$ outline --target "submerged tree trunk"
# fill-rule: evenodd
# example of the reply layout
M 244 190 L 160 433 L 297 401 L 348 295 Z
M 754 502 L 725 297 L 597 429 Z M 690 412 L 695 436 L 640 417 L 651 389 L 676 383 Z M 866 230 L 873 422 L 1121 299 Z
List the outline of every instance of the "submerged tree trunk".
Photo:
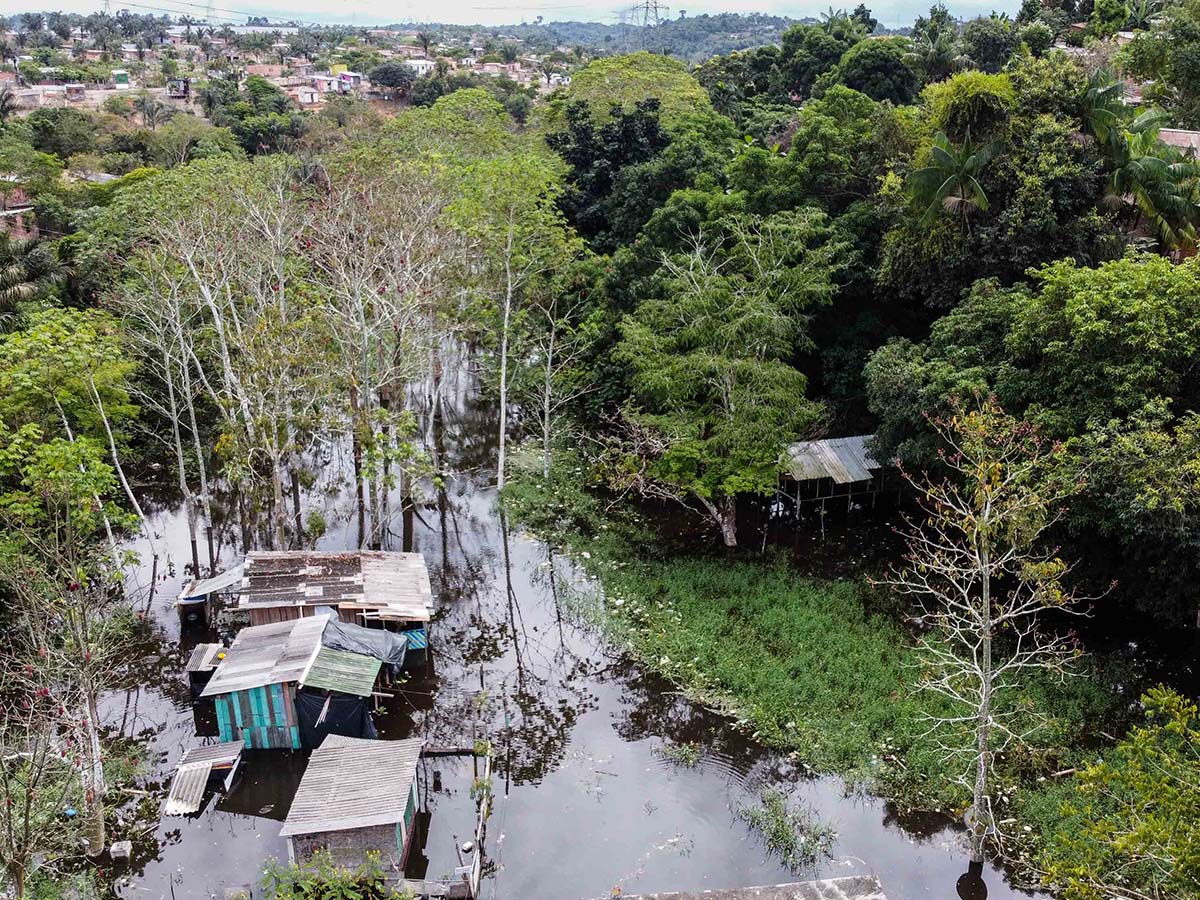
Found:
M 300 482 L 298 472 L 293 466 L 290 472 L 290 485 L 297 548 L 303 543 L 304 531 L 301 510 Z
M 272 471 L 272 519 L 273 539 L 276 550 L 284 550 L 288 549 L 286 534 L 286 521 L 287 515 L 286 502 L 284 496 L 284 467 L 278 455 L 274 457 Z
M 498 448 L 497 469 L 497 490 L 503 489 L 505 485 L 507 436 L 508 376 L 508 359 L 512 310 L 514 299 L 514 274 L 512 270 L 512 259 L 514 239 L 514 225 L 510 216 L 505 259 L 505 273 L 506 277 L 503 309 L 500 354 Z
M 86 853 L 90 856 L 97 856 L 104 851 L 106 843 L 105 808 L 104 800 L 107 792 L 103 768 L 103 760 L 99 734 L 99 719 L 94 696 L 87 696 L 82 711 L 88 748 L 82 778 L 84 788 L 85 808 L 84 836 L 87 841 Z
M 216 556 L 213 541 L 213 521 L 210 492 L 207 475 L 207 468 L 204 450 L 201 440 L 196 413 L 191 376 L 190 363 L 185 355 L 181 368 L 183 379 L 183 403 L 188 412 L 190 429 L 192 433 L 193 453 L 196 459 L 200 486 L 200 502 L 203 508 L 207 543 L 210 575 L 216 572 Z
M 186 458 L 179 421 L 180 413 L 176 396 L 171 358 L 164 347 L 163 362 L 172 432 L 172 439 L 176 457 L 177 477 L 179 489 L 184 496 L 193 570 L 193 576 L 198 579 L 201 574 L 198 550 L 197 521 L 198 515 L 196 499 L 187 481 Z

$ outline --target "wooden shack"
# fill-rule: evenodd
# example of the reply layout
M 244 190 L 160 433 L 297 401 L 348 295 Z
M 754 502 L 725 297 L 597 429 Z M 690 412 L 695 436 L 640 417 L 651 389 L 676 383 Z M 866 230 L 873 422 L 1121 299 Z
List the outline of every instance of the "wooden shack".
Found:
M 875 458 L 870 446 L 875 435 L 858 435 L 854 436 L 799 442 L 788 447 L 781 461 L 785 479 L 794 482 L 795 504 L 816 501 L 823 502 L 839 496 L 847 497 L 877 493 L 882 490 L 888 473 L 895 468 L 894 463 L 883 464 Z
M 342 730 L 357 735 L 375 736 L 365 699 L 370 697 L 382 664 L 378 659 L 322 646 L 322 635 L 330 616 L 324 615 L 244 628 L 216 665 L 199 697 L 213 699 L 221 741 L 243 740 L 247 749 L 293 749 L 316 746 L 325 734 Z
M 257 551 L 247 554 L 237 607 L 248 611 L 251 626 L 290 621 L 317 614 L 321 606 L 333 609 L 341 622 L 369 627 L 380 627 L 405 634 L 408 641 L 407 667 L 424 664 L 428 645 L 428 626 L 432 611 L 432 589 L 423 555 L 416 553 L 369 551 L 334 553 L 311 551 Z
M 352 868 L 364 862 L 368 853 L 377 853 L 385 870 L 402 873 L 412 841 L 416 816 L 420 803 L 416 773 L 424 742 L 419 739 L 392 741 L 364 740 L 331 735 L 313 752 L 280 834 L 288 839 L 290 860 L 303 864 L 318 850 L 328 851 L 336 864 Z

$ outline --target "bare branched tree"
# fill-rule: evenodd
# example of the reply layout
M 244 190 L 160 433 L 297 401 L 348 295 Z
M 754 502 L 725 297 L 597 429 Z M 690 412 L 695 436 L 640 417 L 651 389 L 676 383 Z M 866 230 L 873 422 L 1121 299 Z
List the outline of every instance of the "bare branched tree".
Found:
M 1076 599 L 1062 584 L 1069 567 L 1044 540 L 1047 529 L 1058 519 L 1060 502 L 1075 488 L 1053 480 L 1053 464 L 1061 449 L 1043 439 L 1034 427 L 1007 416 L 994 400 L 988 399 L 973 409 L 933 423 L 947 446 L 940 459 L 950 474 L 942 480 L 905 476 L 920 493 L 924 515 L 918 520 L 908 518 L 906 563 L 883 582 L 917 602 L 929 629 L 920 641 L 922 660 L 920 688 L 947 701 L 947 712 L 932 718 L 931 728 L 963 785 L 971 791 L 970 834 L 972 860 L 982 861 L 988 840 L 997 838 L 989 780 L 995 757 L 1015 742 L 1027 740 L 1040 724 L 1004 700 L 1034 670 L 1048 670 L 1064 678 L 1079 650 L 1071 635 L 1044 631 L 1038 625 L 1043 613 L 1070 610 Z

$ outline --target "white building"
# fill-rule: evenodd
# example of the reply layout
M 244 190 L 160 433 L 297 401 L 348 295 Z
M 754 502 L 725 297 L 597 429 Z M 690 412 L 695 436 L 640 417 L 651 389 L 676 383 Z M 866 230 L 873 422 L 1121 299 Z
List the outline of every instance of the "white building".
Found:
M 428 59 L 421 58 L 419 59 L 405 59 L 405 65 L 414 70 L 418 77 L 427 75 L 434 71 L 436 67 L 436 62 Z

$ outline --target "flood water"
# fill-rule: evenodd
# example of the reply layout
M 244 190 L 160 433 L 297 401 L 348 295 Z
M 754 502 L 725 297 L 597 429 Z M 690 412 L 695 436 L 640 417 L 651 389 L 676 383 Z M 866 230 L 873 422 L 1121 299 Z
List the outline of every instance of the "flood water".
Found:
M 437 610 L 431 634 L 435 674 L 412 683 L 378 721 L 383 737 L 423 736 L 435 745 L 466 744 L 486 736 L 496 749 L 495 808 L 486 833 L 487 873 L 480 892 L 484 898 L 568 900 L 655 891 L 707 889 L 869 873 L 878 875 L 890 900 L 953 899 L 968 862 L 961 834 L 943 820 L 901 821 L 877 798 L 847 795 L 837 778 L 807 778 L 783 758 L 756 745 L 723 718 L 710 714 L 618 654 L 595 631 L 576 623 L 551 572 L 577 580 L 566 561 L 551 558 L 545 545 L 507 528 L 496 510 L 489 436 L 491 418 L 464 388 L 446 422 L 447 468 L 453 472 L 441 492 L 429 485 L 414 518 L 410 542 L 428 560 Z M 220 898 L 230 886 L 256 883 L 265 860 L 287 855 L 278 832 L 304 767 L 303 754 L 247 753 L 245 775 L 231 796 L 211 800 L 197 817 L 164 819 L 136 839 L 133 861 L 111 873 L 115 892 L 122 898 Z M 152 519 L 160 540 L 179 570 L 160 573 L 137 668 L 141 682 L 107 696 L 103 712 L 112 730 L 149 739 L 154 776 L 142 787 L 162 791 L 184 749 L 207 742 L 189 699 L 183 663 L 197 636 L 182 633 L 171 602 L 184 580 L 182 566 L 189 556 L 186 522 L 178 506 L 164 501 Z M 774 860 L 736 813 L 755 800 L 764 786 L 777 786 L 811 805 L 838 836 L 832 857 L 811 872 L 791 873 Z M 422 778 L 433 787 L 427 854 L 429 878 L 447 874 L 456 863 L 453 836 L 465 841 L 473 829 L 469 760 L 440 759 L 426 763 Z M 305 498 L 326 511 L 331 528 L 318 547 L 351 550 L 355 538 L 346 497 L 333 488 L 344 461 L 330 457 L 322 481 Z M 697 766 L 683 767 L 662 756 L 663 746 L 693 741 L 705 748 Z M 985 870 L 988 898 L 1022 897 L 997 870 Z M 222 563 L 229 566 L 241 558 L 234 527 L 222 532 Z

